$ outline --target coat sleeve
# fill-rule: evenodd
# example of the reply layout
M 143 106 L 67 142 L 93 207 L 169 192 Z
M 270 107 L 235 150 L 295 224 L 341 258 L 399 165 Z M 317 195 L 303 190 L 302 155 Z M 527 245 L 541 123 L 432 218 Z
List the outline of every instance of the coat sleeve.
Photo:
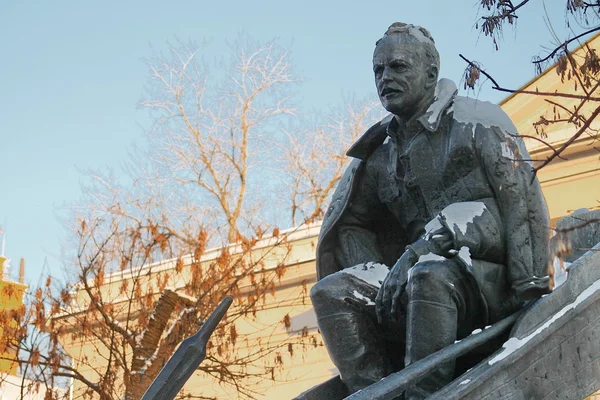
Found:
M 547 256 L 549 223 L 545 203 L 538 180 L 534 177 L 532 166 L 526 160 L 530 158 L 520 138 L 515 138 L 506 134 L 498 127 L 487 128 L 478 123 L 474 135 L 476 151 L 497 200 L 505 233 L 505 258 L 508 268 L 508 279 L 512 288 L 521 299 L 536 298 L 549 291 L 549 279 L 547 275 Z
M 373 249 L 374 234 L 366 227 L 368 223 L 368 207 L 363 207 L 360 199 L 364 184 L 362 177 L 365 171 L 365 162 L 355 158 L 347 168 L 336 188 L 322 224 L 317 245 L 316 257 L 317 281 L 344 268 L 359 264 L 363 260 L 369 258 L 363 249 Z M 356 210 L 363 210 L 364 215 Z
M 371 262 L 384 263 L 384 258 L 379 248 L 375 225 L 378 218 L 378 214 L 385 206 L 378 199 L 376 179 L 372 169 L 367 162 L 364 172 L 357 177 L 356 187 L 351 196 L 346 209 L 339 221 L 337 229 L 338 247 L 337 245 L 336 259 L 343 268 L 351 267 L 362 263 Z

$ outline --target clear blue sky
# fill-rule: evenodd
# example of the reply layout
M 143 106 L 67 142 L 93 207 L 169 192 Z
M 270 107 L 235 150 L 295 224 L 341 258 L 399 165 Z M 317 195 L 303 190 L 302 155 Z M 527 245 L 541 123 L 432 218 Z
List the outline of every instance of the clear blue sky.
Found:
M 6 232 L 6 255 L 12 259 L 12 277 L 17 272 L 19 258 L 26 257 L 28 283 L 37 284 L 47 257 L 46 272 L 62 276 L 63 262 L 60 258 L 60 245 L 67 234 L 57 217 L 63 205 L 77 200 L 80 195 L 81 170 L 106 167 L 118 169 L 131 144 L 143 142 L 144 126 L 148 126 L 146 112 L 137 110 L 147 73 L 142 58 L 150 56 L 152 47 L 160 49 L 173 38 L 212 41 L 205 59 L 228 55 L 226 44 L 242 32 L 262 41 L 278 38 L 280 44 L 290 48 L 297 74 L 303 81 L 299 89 L 299 105 L 304 111 L 340 104 L 343 96 L 355 95 L 359 98 L 374 94 L 371 61 L 374 44 L 392 22 L 401 21 L 422 25 L 431 31 L 441 55 L 441 75 L 459 82 L 464 66 L 457 53 L 482 61 L 502 85 L 517 88 L 534 76 L 529 58 L 541 50 L 540 45 L 551 46 L 552 40 L 542 18 L 542 0 L 535 1 L 523 12 L 516 30 L 507 28 L 500 52 L 495 52 L 489 39 L 479 35 L 473 26 L 479 11 L 475 0 L 442 1 L 438 0 L 383 0 L 371 2 L 352 0 L 310 0 L 289 2 L 280 0 L 164 1 L 43 1 L 1 0 L 0 5 L 0 222 Z M 546 0 L 554 27 L 564 36 L 564 2 Z M 480 93 L 481 98 L 496 102 L 506 95 L 491 91 L 488 84 Z

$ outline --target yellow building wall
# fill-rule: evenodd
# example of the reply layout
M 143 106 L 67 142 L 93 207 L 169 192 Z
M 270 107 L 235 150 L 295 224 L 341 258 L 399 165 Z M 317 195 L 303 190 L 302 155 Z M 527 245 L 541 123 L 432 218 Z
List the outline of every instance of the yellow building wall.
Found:
M 547 202 L 551 219 L 554 224 L 558 218 L 580 208 L 600 209 L 600 143 L 588 134 L 584 134 L 569 146 L 562 155 L 564 159 L 557 158 L 537 173 Z M 551 124 L 546 127 L 546 138 L 537 134 L 533 125 L 542 116 L 549 120 L 553 119 L 554 110 L 544 97 L 519 93 L 508 97 L 499 104 L 513 121 L 521 135 L 539 138 L 558 149 L 577 132 L 577 127 L 566 122 Z M 553 66 L 534 79 L 523 86 L 520 90 L 531 91 L 569 93 L 574 90 L 574 81 L 562 81 Z M 526 145 L 537 166 L 553 152 L 545 145 L 534 138 L 524 138 Z M 560 98 L 555 97 L 551 99 L 571 110 L 580 103 L 578 99 Z M 586 44 L 600 52 L 600 35 L 595 35 Z M 587 112 L 598 105 L 589 103 L 582 109 Z M 600 129 L 600 119 L 591 124 L 592 129 Z M 577 50 L 573 52 L 576 58 L 581 57 L 581 51 Z M 567 114 L 563 112 L 561 117 L 565 118 Z
M 285 259 L 286 273 L 276 285 L 275 295 L 258 311 L 255 318 L 241 318 L 235 323 L 238 336 L 236 349 L 243 356 L 250 350 L 246 344 L 246 340 L 253 344 L 257 338 L 272 346 L 281 346 L 276 350 L 264 357 L 270 361 L 279 356 L 283 366 L 276 370 L 272 380 L 265 379 L 251 388 L 257 399 L 283 399 L 292 397 L 335 375 L 337 371 L 329 359 L 317 330 L 316 321 L 308 295 L 310 289 L 316 280 L 315 253 L 319 224 L 297 229 L 288 239 L 292 249 Z M 53 317 L 58 321 L 62 320 L 69 329 L 64 330 L 60 340 L 74 360 L 74 365 L 84 376 L 95 380 L 95 372 L 88 366 L 78 365 L 77 360 L 85 357 L 101 370 L 106 363 L 106 350 L 97 342 L 73 342 L 68 330 L 77 328 L 69 319 L 78 312 L 74 309 L 72 313 Z M 141 276 L 149 283 L 156 279 L 158 273 L 176 269 L 174 260 L 168 260 L 159 264 L 143 267 L 151 273 L 121 272 L 106 277 L 106 282 L 102 289 L 105 298 L 111 298 L 116 307 L 126 304 L 118 294 L 122 280 L 132 279 L 132 275 Z M 198 372 L 189 379 L 181 392 L 223 399 L 237 398 L 237 394 L 231 386 L 221 386 L 217 380 Z M 279 264 L 288 250 L 285 246 L 273 249 L 269 245 L 269 240 L 265 240 L 262 245 L 260 241 L 253 252 L 254 257 L 261 257 L 266 251 L 265 268 L 268 272 Z M 180 274 L 172 273 L 168 286 L 175 289 L 182 288 L 192 273 L 188 262 Z M 302 349 L 295 346 L 291 355 L 287 346 L 289 340 L 296 341 L 303 331 L 306 337 L 302 341 L 306 346 Z M 74 302 L 83 313 L 87 308 L 86 295 L 76 293 Z M 202 259 L 202 265 L 207 265 L 221 252 L 217 250 L 208 250 Z M 75 380 L 73 388 L 74 398 L 78 398 L 85 388 Z M 290 318 L 291 327 L 287 330 L 283 323 L 286 313 Z
M 24 292 L 27 287 L 25 285 L 5 279 L 4 274 L 4 265 L 7 258 L 3 256 L 0 256 L 0 313 L 8 313 L 23 306 L 23 296 Z M 9 349 L 5 352 L 0 354 L 0 374 L 7 374 L 13 376 L 17 376 L 18 368 L 18 363 L 12 360 L 16 359 L 17 354 L 16 349 Z M 4 334 L 2 327 L 0 327 L 0 335 L 3 336 Z

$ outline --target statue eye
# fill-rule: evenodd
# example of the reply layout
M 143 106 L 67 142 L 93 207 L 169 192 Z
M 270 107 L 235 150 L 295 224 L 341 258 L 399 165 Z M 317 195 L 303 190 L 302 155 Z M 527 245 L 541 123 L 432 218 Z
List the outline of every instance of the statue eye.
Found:
M 407 66 L 406 63 L 399 61 L 395 61 L 391 63 L 390 62 L 390 67 L 397 71 L 401 71 L 405 69 L 406 69 Z
M 374 73 L 376 76 L 380 76 L 383 72 L 383 67 L 379 65 L 373 68 Z

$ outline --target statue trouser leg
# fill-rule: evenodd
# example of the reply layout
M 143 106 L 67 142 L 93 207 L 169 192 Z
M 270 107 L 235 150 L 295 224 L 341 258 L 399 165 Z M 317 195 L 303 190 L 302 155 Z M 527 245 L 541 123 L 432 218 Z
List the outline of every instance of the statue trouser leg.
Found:
M 394 358 L 402 360 L 403 354 L 403 340 L 395 346 L 396 350 L 396 357 L 389 353 L 383 326 L 377 324 L 375 313 L 374 300 L 377 294 L 378 288 L 348 273 L 339 272 L 328 276 L 318 282 L 311 290 L 311 296 L 321 334 L 330 356 L 340 373 L 342 379 L 351 393 L 359 390 L 381 379 L 394 371 Z M 404 327 L 396 330 L 396 338 L 403 339 Z
M 406 290 L 408 300 L 406 321 L 407 327 L 405 364 L 409 365 L 455 342 L 457 338 L 465 337 L 474 329 L 481 326 L 483 322 L 480 318 L 482 303 L 477 286 L 462 266 L 453 260 L 429 261 L 416 264 L 410 272 Z M 449 362 L 439 366 L 415 385 L 406 390 L 406 400 L 418 400 L 423 399 L 439 390 L 453 379 L 455 362 Z

